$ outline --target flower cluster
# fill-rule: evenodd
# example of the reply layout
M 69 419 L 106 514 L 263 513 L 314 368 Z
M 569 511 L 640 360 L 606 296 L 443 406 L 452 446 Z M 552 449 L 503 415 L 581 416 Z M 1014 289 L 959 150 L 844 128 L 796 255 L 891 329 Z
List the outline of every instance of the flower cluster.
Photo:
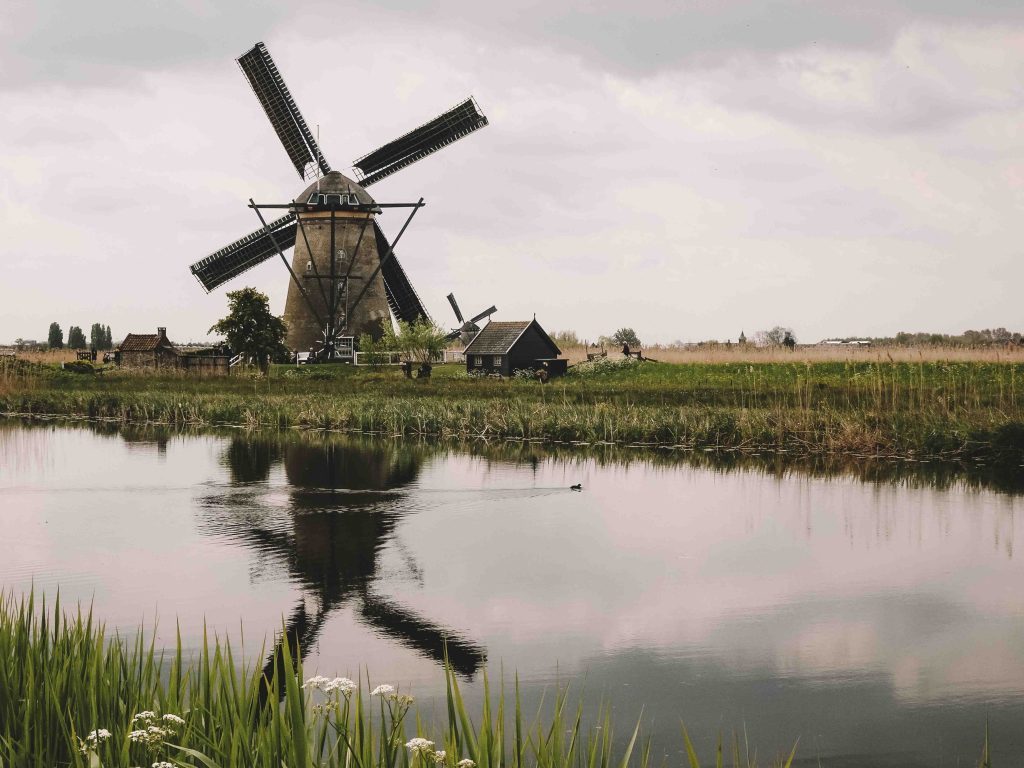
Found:
M 416 737 L 406 743 L 406 747 L 412 752 L 414 756 L 419 756 L 426 760 L 430 760 L 439 766 L 443 766 L 446 762 L 447 754 L 444 750 L 435 750 L 435 743 L 427 739 L 420 737 Z M 476 763 L 472 760 L 467 758 L 461 760 L 456 764 L 456 768 L 476 768 Z
M 162 744 L 164 740 L 176 734 L 177 729 L 185 724 L 184 719 L 177 715 L 171 714 L 165 714 L 160 718 L 153 711 L 144 711 L 135 715 L 131 720 L 132 729 L 128 735 L 129 740 L 135 743 L 144 745 L 148 751 L 155 752 Z
M 98 746 L 101 742 L 105 741 L 111 737 L 111 732 L 103 728 L 91 731 L 84 740 L 79 740 L 79 750 L 84 755 L 95 752 Z
M 314 688 L 326 693 L 331 693 L 337 691 L 346 696 L 350 695 L 358 686 L 354 681 L 344 677 L 328 678 L 324 676 L 317 675 L 306 680 L 302 687 L 305 688 Z
M 386 698 L 392 697 L 396 695 L 396 689 L 391 684 L 380 684 L 371 692 L 371 696 L 380 696 Z
M 415 754 L 423 755 L 425 756 L 433 754 L 434 750 L 434 742 L 417 736 L 406 743 L 406 747 Z

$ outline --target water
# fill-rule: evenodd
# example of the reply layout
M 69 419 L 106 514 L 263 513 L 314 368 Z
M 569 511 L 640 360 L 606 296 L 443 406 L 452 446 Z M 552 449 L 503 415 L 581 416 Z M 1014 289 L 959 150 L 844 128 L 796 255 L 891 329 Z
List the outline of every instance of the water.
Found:
M 0 422 L 0 586 L 7 591 L 61 591 L 62 600 L 91 600 L 107 625 L 129 631 L 158 617 L 159 641 L 173 643 L 177 617 L 187 645 L 197 644 L 204 617 L 213 629 L 244 642 L 253 659 L 283 621 L 303 638 L 307 672 L 355 676 L 362 669 L 417 695 L 428 717 L 436 709 L 443 641 L 471 696 L 478 695 L 484 668 L 493 680 L 516 671 L 530 706 L 561 680 L 586 689 L 587 702 L 611 704 L 620 731 L 629 731 L 642 711 L 657 752 L 677 763 L 681 717 L 706 753 L 718 730 L 744 729 L 763 755 L 789 748 L 799 735 L 801 757 L 828 765 L 968 765 L 977 760 L 987 718 L 997 758 L 1014 765 L 1024 762 L 1024 575 L 1016 520 L 1024 505 L 1013 476 L 995 490 L 932 472 L 931 479 L 886 469 L 877 480 L 688 462 L 667 457 L 551 455 L 536 447 L 476 447 L 472 454 L 426 445 L 319 436 L 256 439 L 240 434 L 193 435 Z

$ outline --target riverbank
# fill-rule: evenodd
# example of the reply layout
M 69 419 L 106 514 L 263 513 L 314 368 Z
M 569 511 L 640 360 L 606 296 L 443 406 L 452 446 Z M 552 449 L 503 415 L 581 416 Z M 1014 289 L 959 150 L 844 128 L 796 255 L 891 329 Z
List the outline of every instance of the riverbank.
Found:
M 508 439 L 555 443 L 641 445 L 750 452 L 774 451 L 807 456 L 839 455 L 1024 465 L 1024 365 L 1016 363 L 965 362 L 821 362 L 672 365 L 663 363 L 581 366 L 571 375 L 545 385 L 529 380 L 474 380 L 459 366 L 438 366 L 431 381 L 406 380 L 398 370 L 342 367 L 274 367 L 267 376 L 244 374 L 221 380 L 135 374 L 116 370 L 76 375 L 40 365 L 6 363 L 0 371 L 0 411 L 9 415 L 56 415 L 112 419 L 125 422 L 207 426 L 238 425 L 254 429 L 318 428 L 380 434 L 466 439 Z

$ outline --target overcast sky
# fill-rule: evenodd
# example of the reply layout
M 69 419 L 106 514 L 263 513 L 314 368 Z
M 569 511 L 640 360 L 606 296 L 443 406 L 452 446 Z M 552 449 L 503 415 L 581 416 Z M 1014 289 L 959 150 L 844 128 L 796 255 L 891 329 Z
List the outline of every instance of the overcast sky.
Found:
M 645 342 L 734 338 L 779 324 L 793 327 L 801 342 L 840 336 L 1024 325 L 1024 216 L 1024 3 L 947 0 L 806 2 L 800 0 L 671 2 L 411 0 L 390 3 L 170 0 L 5 0 L 0 9 L 0 341 L 45 337 L 48 324 L 112 324 L 115 338 L 165 325 L 174 341 L 206 338 L 209 326 L 225 313 L 225 291 L 249 285 L 269 293 L 274 311 L 283 313 L 287 274 L 276 258 L 206 295 L 187 266 L 259 225 L 245 202 L 287 200 L 304 188 L 234 60 L 257 40 L 266 42 L 308 123 L 319 124 L 324 154 L 336 170 L 473 93 L 491 125 L 372 187 L 378 201 L 427 200 L 397 252 L 436 321 L 455 323 L 444 296 L 453 290 L 467 315 L 494 303 L 502 320 L 536 317 L 548 330 L 573 329 L 587 339 L 631 325 Z M 392 212 L 381 223 L 392 236 L 402 224 Z

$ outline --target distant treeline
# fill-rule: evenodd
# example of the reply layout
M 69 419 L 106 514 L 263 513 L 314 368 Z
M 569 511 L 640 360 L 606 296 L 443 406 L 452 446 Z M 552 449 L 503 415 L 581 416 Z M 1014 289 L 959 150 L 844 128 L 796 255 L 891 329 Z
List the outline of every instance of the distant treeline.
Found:
M 867 340 L 876 345 L 889 346 L 908 346 L 981 347 L 1015 345 L 1024 345 L 1024 333 L 1010 331 L 1004 328 L 967 330 L 960 334 L 946 334 L 919 332 L 900 332 L 891 337 L 851 337 L 835 339 L 841 341 Z

